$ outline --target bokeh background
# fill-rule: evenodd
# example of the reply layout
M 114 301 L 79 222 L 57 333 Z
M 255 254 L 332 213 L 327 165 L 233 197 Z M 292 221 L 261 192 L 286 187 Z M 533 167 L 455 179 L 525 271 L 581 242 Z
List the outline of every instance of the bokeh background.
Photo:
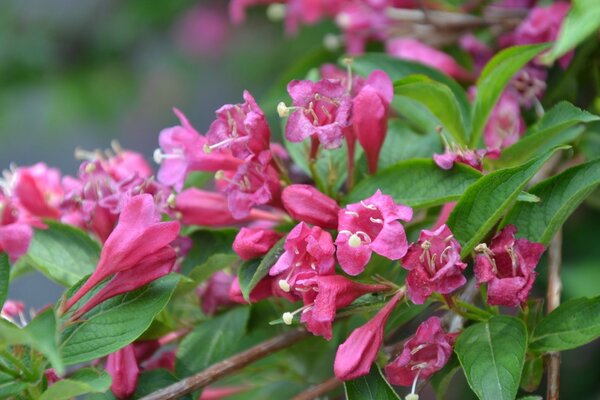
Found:
M 151 158 L 161 129 L 178 123 L 170 109 L 180 107 L 200 133 L 204 133 L 213 119 L 215 110 L 224 104 L 240 102 L 243 89 L 251 91 L 272 118 L 275 114 L 272 101 L 265 102 L 272 87 L 282 83 L 282 78 L 297 59 L 320 53 L 323 34 L 332 27 L 326 23 L 302 29 L 297 37 L 285 37 L 281 24 L 268 22 L 263 10 L 252 10 L 244 26 L 229 25 L 226 0 L 119 1 L 115 0 L 3 0 L 0 13 L 0 169 L 9 168 L 9 164 L 28 165 L 41 161 L 61 169 L 64 174 L 74 174 L 80 162 L 73 155 L 77 147 L 89 150 L 108 148 L 114 138 L 124 147 L 139 151 Z M 564 233 L 564 299 L 587 295 L 600 295 L 600 196 L 596 196 L 569 220 Z M 563 399 L 600 399 L 600 345 L 593 343 L 579 350 L 563 353 Z M 11 287 L 11 296 L 37 308 L 55 301 L 63 290 L 35 273 L 19 279 Z M 469 398 L 467 393 L 457 388 L 455 395 L 457 399 Z M 587 99 L 588 104 L 600 110 L 599 99 Z M 600 127 L 596 126 L 595 140 L 600 144 Z M 544 280 L 545 267 L 542 263 L 540 280 Z M 590 66 L 599 74 L 598 62 Z

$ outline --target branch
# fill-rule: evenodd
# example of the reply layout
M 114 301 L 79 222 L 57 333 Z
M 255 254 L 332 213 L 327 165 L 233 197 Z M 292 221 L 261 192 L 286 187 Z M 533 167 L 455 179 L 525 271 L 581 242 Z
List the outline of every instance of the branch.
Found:
M 261 343 L 247 350 L 242 352 L 211 366 L 199 373 L 191 376 L 142 398 L 142 400 L 173 400 L 206 386 L 215 381 L 227 375 L 237 371 L 249 364 L 279 350 L 289 347 L 294 344 L 309 336 L 308 332 L 302 329 L 296 329 L 284 333 Z
M 562 287 L 560 276 L 560 271 L 562 259 L 562 228 L 556 234 L 551 243 L 549 248 L 547 302 L 547 312 L 550 313 L 560 305 L 560 295 Z M 547 400 L 559 400 L 559 394 L 560 358 L 560 352 L 553 352 L 548 354 L 548 373 L 547 396 Z
M 321 396 L 331 391 L 336 388 L 343 383 L 335 377 L 329 379 L 300 393 L 291 399 L 294 400 L 312 400 Z

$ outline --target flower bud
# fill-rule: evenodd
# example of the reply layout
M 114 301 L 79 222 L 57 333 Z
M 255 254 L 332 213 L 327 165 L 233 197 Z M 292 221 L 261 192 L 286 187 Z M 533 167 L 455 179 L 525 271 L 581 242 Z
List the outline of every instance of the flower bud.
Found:
M 124 399 L 130 397 L 135 391 L 137 385 L 139 370 L 136 359 L 133 345 L 129 345 L 111 354 L 107 357 L 106 371 L 112 376 L 112 381 L 111 390 L 118 399 Z
M 257 228 L 241 228 L 233 243 L 233 249 L 240 258 L 247 260 L 260 257 L 266 254 L 280 238 L 282 236 L 276 232 L 270 230 Z
M 337 228 L 339 207 L 336 201 L 320 192 L 310 185 L 294 184 L 285 188 L 282 194 L 282 201 L 285 208 L 292 217 L 298 220 L 328 229 L 333 229 Z

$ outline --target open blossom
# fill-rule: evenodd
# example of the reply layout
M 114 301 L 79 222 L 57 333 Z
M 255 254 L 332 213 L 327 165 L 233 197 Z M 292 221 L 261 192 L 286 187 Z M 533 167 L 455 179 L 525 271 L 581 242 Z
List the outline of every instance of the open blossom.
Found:
M 402 297 L 403 293 L 399 292 L 368 322 L 364 325 L 354 330 L 342 345 L 340 345 L 337 351 L 334 363 L 334 373 L 337 378 L 344 381 L 351 380 L 368 374 L 373 363 L 382 344 L 385 325 L 391 313 Z
M 390 383 L 394 385 L 405 386 L 411 386 L 416 379 L 427 379 L 434 373 L 444 367 L 452 354 L 452 346 L 455 339 L 455 335 L 445 333 L 442 328 L 441 321 L 438 317 L 430 317 L 418 327 L 416 334 L 405 343 L 402 353 L 393 361 L 385 367 L 385 373 Z
M 19 205 L 28 211 L 31 215 L 42 218 L 58 219 L 60 215 L 59 207 L 64 195 L 63 188 L 61 184 L 61 174 L 57 169 L 48 167 L 43 163 L 38 163 L 32 166 L 17 168 L 14 172 L 12 192 L 13 198 L 18 199 Z
M 300 142 L 309 137 L 317 138 L 324 147 L 329 149 L 341 146 L 343 139 L 343 129 L 349 125 L 351 114 L 351 98 L 346 92 L 346 88 L 338 81 L 324 79 L 317 82 L 306 80 L 294 80 L 288 84 L 288 91 L 293 101 L 294 109 L 291 113 L 287 122 L 285 132 L 286 138 L 292 142 Z
M 465 81 L 470 81 L 474 79 L 473 75 L 462 67 L 449 55 L 439 50 L 429 46 L 415 39 L 409 38 L 395 38 L 390 40 L 386 44 L 386 52 L 395 57 L 417 62 L 437 69 L 454 78 Z
M 343 270 L 350 275 L 357 275 L 362 272 L 369 261 L 372 251 L 392 260 L 401 259 L 406 253 L 408 245 L 403 225 L 397 220 L 409 221 L 412 217 L 412 208 L 395 203 L 391 196 L 382 194 L 379 189 L 374 195 L 357 203 L 347 205 L 346 208 L 340 210 L 339 217 L 338 235 L 336 240 L 337 250 L 337 258 Z
M 26 253 L 33 236 L 33 229 L 28 219 L 24 214 L 14 203 L 10 198 L 4 197 L 0 192 L 0 252 L 6 252 L 11 261 L 15 261 Z
M 327 229 L 333 229 L 337 228 L 339 206 L 335 200 L 322 193 L 313 186 L 302 184 L 293 184 L 285 188 L 282 193 L 282 201 L 285 208 L 291 216 L 295 219 Z
M 160 222 L 160 216 L 156 210 L 152 197 L 146 193 L 131 198 L 124 207 L 117 225 L 104 244 L 97 267 L 93 273 L 84 284 L 67 302 L 63 311 L 67 311 L 94 287 L 111 275 L 121 273 L 136 267 L 147 258 L 164 251 L 172 241 L 176 239 L 180 228 L 178 222 Z M 144 276 L 141 272 L 139 276 L 129 278 L 144 280 Z
M 208 143 L 205 147 L 205 151 L 210 153 L 215 149 L 224 148 L 228 148 L 235 157 L 242 159 L 269 149 L 270 134 L 270 130 L 264 114 L 252 96 L 248 91 L 244 91 L 243 96 L 245 101 L 243 104 L 231 105 L 224 105 L 216 112 L 217 118 L 211 125 L 207 133 L 207 137 Z
M 174 109 L 174 113 L 178 116 L 181 125 L 164 129 L 160 132 L 159 139 L 160 149 L 155 150 L 154 157 L 155 161 L 161 165 L 157 175 L 159 181 L 165 185 L 172 186 L 179 192 L 182 188 L 188 173 L 192 171 L 205 171 L 234 170 L 243 162 L 233 156 L 229 152 L 222 150 L 212 152 L 208 154 L 203 151 L 204 147 L 207 143 L 207 139 L 196 131 L 184 115 L 178 109 Z
M 134 393 L 138 383 L 139 370 L 135 356 L 133 343 L 113 353 L 107 357 L 106 370 L 111 376 L 112 378 L 111 390 L 118 399 L 127 399 Z
M 516 95 L 509 91 L 505 91 L 500 98 L 492 111 L 484 130 L 484 140 L 486 147 L 494 149 L 503 149 L 515 143 L 521 138 L 524 133 L 526 125 L 522 117 L 518 99 Z
M 301 321 L 306 324 L 307 330 L 318 336 L 322 336 L 329 341 L 332 337 L 332 324 L 338 309 L 348 306 L 356 299 L 368 293 L 389 290 L 386 285 L 370 285 L 358 283 L 348 279 L 340 275 L 331 275 L 327 276 L 317 276 L 306 279 L 298 280 L 296 288 L 302 296 L 304 304 L 301 316 Z
M 280 276 L 279 286 L 287 293 L 295 286 L 296 280 L 303 277 L 309 277 L 315 275 L 332 275 L 335 271 L 335 266 L 334 255 L 335 249 L 332 238 L 330 233 L 323 230 L 317 226 L 311 228 L 302 221 L 292 229 L 286 238 L 284 246 L 285 251 L 271 268 L 270 273 L 271 276 Z
M 260 257 L 266 254 L 281 237 L 282 235 L 272 230 L 259 228 L 250 228 L 242 227 L 236 236 L 232 247 L 236 254 L 243 260 L 248 260 Z
M 492 305 L 500 305 L 515 307 L 526 302 L 536 276 L 535 268 L 545 248 L 542 244 L 531 242 L 525 238 L 515 239 L 517 228 L 513 225 L 508 225 L 492 239 L 489 247 L 483 243 L 474 248 L 478 254 L 475 261 L 474 271 L 478 283 L 487 283 L 488 303 Z
M 461 246 L 453 236 L 449 228 L 444 224 L 434 231 L 422 230 L 416 243 L 411 244 L 406 254 L 402 260 L 402 266 L 409 271 L 406 280 L 409 298 L 416 304 L 423 304 L 430 295 L 435 292 L 449 294 L 466 283 L 466 279 L 462 273 L 467 265 L 461 261 L 460 256 Z

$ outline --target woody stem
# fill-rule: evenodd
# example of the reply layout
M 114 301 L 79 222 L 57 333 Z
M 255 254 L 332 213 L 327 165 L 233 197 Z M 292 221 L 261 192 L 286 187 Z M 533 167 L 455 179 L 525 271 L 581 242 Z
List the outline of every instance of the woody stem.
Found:
M 562 287 L 560 276 L 560 269 L 562 261 L 562 229 L 557 232 L 550 245 L 548 259 L 548 277 L 547 300 L 547 312 L 550 313 L 560 305 L 560 295 Z M 547 369 L 548 373 L 547 396 L 547 400 L 559 400 L 559 394 L 560 358 L 560 352 L 550 352 L 547 357 Z
M 333 390 L 343 383 L 335 377 L 329 379 L 300 393 L 291 399 L 294 400 L 312 400 L 318 398 L 327 393 Z

